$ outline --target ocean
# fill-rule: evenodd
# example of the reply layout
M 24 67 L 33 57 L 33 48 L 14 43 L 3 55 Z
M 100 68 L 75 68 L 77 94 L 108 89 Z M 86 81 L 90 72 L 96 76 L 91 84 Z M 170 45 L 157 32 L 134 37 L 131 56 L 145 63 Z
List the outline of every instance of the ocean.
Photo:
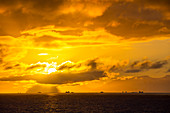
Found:
M 170 113 L 170 95 L 168 94 L 115 94 L 78 94 L 74 93 L 76 94 L 0 94 L 0 113 L 53 113 L 57 112 L 66 113 Z

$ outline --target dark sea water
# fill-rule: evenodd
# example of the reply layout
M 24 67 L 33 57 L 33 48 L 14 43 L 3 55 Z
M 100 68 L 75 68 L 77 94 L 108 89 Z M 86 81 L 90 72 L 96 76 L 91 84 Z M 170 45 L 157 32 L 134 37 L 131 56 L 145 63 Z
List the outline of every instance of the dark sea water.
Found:
M 79 112 L 79 113 L 83 112 L 88 113 L 137 113 L 158 113 L 170 113 L 170 95 L 157 95 L 149 94 L 145 95 L 145 94 L 141 95 L 115 94 L 64 94 L 50 95 L 36 94 L 32 95 L 28 94 L 0 94 L 0 113 L 17 113 L 17 112 L 21 113 L 34 112 L 39 113 L 64 112 L 75 113 Z

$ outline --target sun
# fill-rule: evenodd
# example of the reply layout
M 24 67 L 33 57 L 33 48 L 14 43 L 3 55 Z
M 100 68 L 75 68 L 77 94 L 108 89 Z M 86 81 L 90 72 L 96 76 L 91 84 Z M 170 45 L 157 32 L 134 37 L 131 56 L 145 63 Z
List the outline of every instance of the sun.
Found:
M 48 74 L 58 71 L 54 68 L 49 68 L 48 70 Z

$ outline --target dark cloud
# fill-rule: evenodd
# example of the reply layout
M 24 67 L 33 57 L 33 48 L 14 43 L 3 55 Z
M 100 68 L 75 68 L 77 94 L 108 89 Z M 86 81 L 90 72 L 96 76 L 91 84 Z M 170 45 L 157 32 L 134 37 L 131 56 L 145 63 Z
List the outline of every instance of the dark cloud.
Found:
M 91 66 L 91 69 L 94 70 L 96 69 L 97 65 L 96 59 L 92 60 L 90 60 L 87 65 L 87 66 Z
M 136 1 L 134 0 L 134 2 L 116 2 L 111 5 L 103 14 L 103 15 L 98 17 L 94 19 L 95 25 L 100 26 L 104 26 L 107 31 L 108 32 L 114 35 L 121 36 L 123 37 L 122 40 L 126 39 L 139 40 L 145 40 L 152 36 L 164 36 L 170 33 L 168 30 L 166 32 L 161 30 L 161 29 L 165 27 L 165 28 L 170 29 L 170 28 L 169 24 L 166 24 L 166 21 L 168 20 L 164 20 L 164 16 L 162 12 L 159 10 L 152 9 L 148 8 L 145 8 L 146 3 L 142 1 Z
M 136 66 L 140 61 L 135 61 L 130 65 L 132 68 Z
M 5 0 L 7 1 L 0 0 L 1 5 L 0 6 L 4 8 L 9 8 L 5 10 L 7 11 L 6 12 L 12 11 L 13 10 L 22 9 L 23 13 L 33 13 L 40 14 L 49 12 L 49 13 L 54 11 L 58 9 L 60 5 L 61 6 L 64 2 L 64 0 L 53 0 L 47 1 L 49 0 L 43 0 L 43 2 L 40 0 L 35 0 L 37 1 L 31 0 L 27 1 L 23 0 Z
M 88 66 L 90 69 L 88 70 L 99 70 L 97 69 L 108 71 L 110 73 L 114 72 L 117 73 L 123 73 L 121 72 L 130 73 L 136 73 L 144 71 L 148 71 L 152 69 L 158 69 L 162 68 L 166 65 L 168 64 L 168 60 L 153 61 L 147 60 L 141 60 L 135 61 L 129 64 L 126 62 L 119 62 L 111 66 L 110 66 L 106 64 L 104 63 L 106 62 L 100 62 L 100 59 L 98 58 L 94 58 L 96 59 L 87 60 L 82 62 L 74 63 L 68 62 L 60 65 L 57 69 L 58 70 L 70 70 L 74 68 L 74 70 L 79 69 L 84 66 Z
M 3 64 L 4 70 L 8 70 L 12 69 L 16 70 L 14 69 L 21 69 L 21 64 L 19 64 L 15 62 L 8 62 Z
M 117 70 L 117 66 L 115 65 L 113 65 L 109 70 L 109 72 L 115 72 L 113 71 Z
M 157 1 L 153 0 L 135 0 L 137 3 L 142 4 L 154 6 L 160 6 L 157 8 L 163 8 L 170 9 L 169 7 L 170 5 L 170 1 L 168 0 L 155 0 Z
M 79 82 L 86 81 L 97 80 L 102 77 L 106 77 L 106 74 L 102 71 L 87 71 L 89 72 L 74 73 L 59 73 L 55 75 L 54 73 L 52 76 L 47 77 L 44 79 L 37 80 L 37 82 L 41 83 L 50 84 L 63 84 L 70 83 Z
M 17 69 L 21 69 L 21 64 L 17 63 L 19 62 L 12 61 L 10 62 L 2 62 L 3 71 L 4 70 L 8 70 L 15 69 L 13 70 Z
M 12 2 L 7 0 L 9 2 L 6 2 L 0 1 L 0 3 L 2 7 L 3 13 L 0 13 L 0 25 L 1 23 L 0 30 L 1 35 L 8 35 L 16 37 L 20 36 L 21 31 L 23 31 L 31 29 L 48 25 L 54 25 L 64 27 L 79 27 L 84 25 L 84 23 L 88 17 L 87 16 L 80 13 L 74 13 L 76 14 L 71 13 L 65 14 L 61 12 L 66 9 L 63 8 L 68 8 L 64 6 L 67 2 L 67 0 L 44 0 L 43 2 L 40 0 L 35 0 L 37 1 L 31 0 L 27 1 L 23 0 L 16 0 L 13 4 Z M 60 33 L 66 33 L 77 34 L 77 31 L 64 31 Z M 71 0 L 70 3 L 72 3 Z
M 0 25 L 1 23 L 0 30 L 0 35 L 10 35 L 15 37 L 20 36 L 21 31 L 28 30 L 33 28 L 40 27 L 48 25 L 54 25 L 58 27 L 71 27 L 77 29 L 70 30 L 70 29 L 62 31 L 56 31 L 62 35 L 67 35 L 82 36 L 84 30 L 94 30 L 97 28 L 105 28 L 106 31 L 114 35 L 120 36 L 124 37 L 121 39 L 145 40 L 154 36 L 166 36 L 170 34 L 170 24 L 169 20 L 165 19 L 165 12 L 168 13 L 170 8 L 169 7 L 169 0 L 160 0 L 156 1 L 152 0 L 135 0 L 132 2 L 127 2 L 127 0 L 123 0 L 119 1 L 118 0 L 108 1 L 95 1 L 97 2 L 89 1 L 82 1 L 76 2 L 78 1 L 56 0 L 44 0 L 43 2 L 40 0 L 31 0 L 27 1 L 23 0 L 17 0 L 12 2 L 8 0 L 5 2 L 1 0 L 0 2 L 2 9 L 2 13 L 0 13 Z M 97 8 L 95 14 L 88 6 L 95 6 L 91 8 Z M 89 21 L 94 24 L 85 26 L 85 25 Z M 159 9 L 155 9 L 148 6 L 159 7 Z M 98 13 L 98 10 L 102 9 L 106 5 L 106 7 Z M 107 4 L 112 4 L 108 6 Z M 49 40 L 43 39 L 47 41 Z
M 154 62 L 152 62 L 148 60 L 143 60 L 145 61 L 135 61 L 131 64 L 131 68 L 135 68 L 144 69 L 156 69 L 161 68 L 168 63 L 167 60 L 158 61 Z
M 5 70 L 12 69 L 14 67 L 9 67 L 11 66 L 7 67 L 6 66 Z
M 15 64 L 17 65 L 13 65 L 16 67 L 20 66 L 20 64 Z
M 29 68 L 28 66 L 26 70 L 31 70 L 37 68 L 42 68 L 46 67 L 46 64 L 34 64 L 36 65 L 31 65 Z
M 164 61 L 159 61 L 154 63 L 149 67 L 152 69 L 162 68 L 164 65 L 168 63 L 165 59 Z
M 131 73 L 135 73 L 143 71 L 147 71 L 151 69 L 159 69 L 164 67 L 162 66 L 166 66 L 164 65 L 168 64 L 168 60 L 152 61 L 148 60 L 144 60 L 138 61 L 140 60 L 136 61 L 135 61 L 131 63 L 128 65 L 124 65 L 116 64 L 111 67 L 110 67 L 108 71 L 111 72 L 120 72 Z
M 136 73 L 142 71 L 139 69 L 134 69 L 130 70 L 126 70 L 125 73 Z
M 56 69 L 59 70 L 63 70 L 67 69 L 68 70 L 73 68 L 77 69 L 75 68 L 81 68 L 82 66 L 86 66 L 90 67 L 90 70 L 97 70 L 97 66 L 98 66 L 102 64 L 98 62 L 97 59 L 97 58 L 89 60 L 88 60 L 81 62 L 75 63 L 67 62 L 63 64 L 62 64 Z
M 0 60 L 0 64 L 3 62 L 1 57 Z
M 167 72 L 170 72 L 170 69 L 168 69 Z
M 123 61 L 119 62 L 115 64 L 114 64 L 107 70 L 110 72 L 120 72 L 124 71 L 127 66 L 128 68 L 128 62 L 126 61 L 121 62 Z
M 118 72 L 122 70 L 122 66 L 121 66 L 118 64 L 114 64 L 113 66 L 109 68 L 109 72 Z
M 43 0 L 43 2 L 40 0 L 35 0 L 37 1 L 31 0 L 28 1 L 22 0 L 19 1 L 25 6 L 28 6 L 25 8 L 29 8 L 25 10 L 29 10 L 27 11 L 32 10 L 36 12 L 34 13 L 38 13 L 39 11 L 39 13 L 52 12 L 57 9 L 58 9 L 58 7 L 65 1 L 63 0 L 49 0 L 51 1 L 47 0 Z
M 63 70 L 67 69 L 68 70 L 74 67 L 78 67 L 77 68 L 81 66 L 81 64 L 75 64 L 67 62 L 68 63 L 65 63 L 61 65 L 56 69 L 59 70 Z
M 170 77 L 170 75 L 167 75 L 162 78 L 167 79 L 165 78 L 169 79 Z
M 38 83 L 49 84 L 64 84 L 68 83 L 81 82 L 86 81 L 97 80 L 102 77 L 106 77 L 106 73 L 105 75 L 104 71 L 87 71 L 87 72 L 71 73 L 53 73 L 50 75 L 33 75 L 17 76 L 13 76 L 0 78 L 0 81 L 15 81 L 30 80 L 34 80 L 38 82 Z
M 149 69 L 151 64 L 151 62 L 149 61 L 143 61 L 143 63 L 142 61 L 140 65 L 139 63 L 139 67 L 142 69 Z

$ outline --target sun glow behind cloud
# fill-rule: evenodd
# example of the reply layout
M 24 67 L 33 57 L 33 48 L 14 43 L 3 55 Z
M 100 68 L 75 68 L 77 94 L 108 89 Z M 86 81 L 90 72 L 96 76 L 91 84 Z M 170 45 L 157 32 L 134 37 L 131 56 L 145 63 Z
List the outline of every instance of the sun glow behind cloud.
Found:
M 37 55 L 48 55 L 48 53 L 40 53 Z
M 50 74 L 57 71 L 55 68 L 49 68 L 48 70 L 48 74 Z
M 52 63 L 46 62 L 38 62 L 34 64 L 30 64 L 30 67 L 28 68 L 32 68 L 32 69 L 37 67 L 37 69 L 32 71 L 32 73 L 37 73 L 46 74 L 50 74 L 56 72 L 62 72 L 65 70 L 57 70 L 57 68 L 59 68 L 64 65 L 68 63 L 73 64 L 75 64 L 73 62 L 69 61 L 64 61 L 66 62 L 62 62 L 62 63 L 57 65 L 57 62 L 50 62 Z M 44 67 L 42 70 L 41 67 Z

